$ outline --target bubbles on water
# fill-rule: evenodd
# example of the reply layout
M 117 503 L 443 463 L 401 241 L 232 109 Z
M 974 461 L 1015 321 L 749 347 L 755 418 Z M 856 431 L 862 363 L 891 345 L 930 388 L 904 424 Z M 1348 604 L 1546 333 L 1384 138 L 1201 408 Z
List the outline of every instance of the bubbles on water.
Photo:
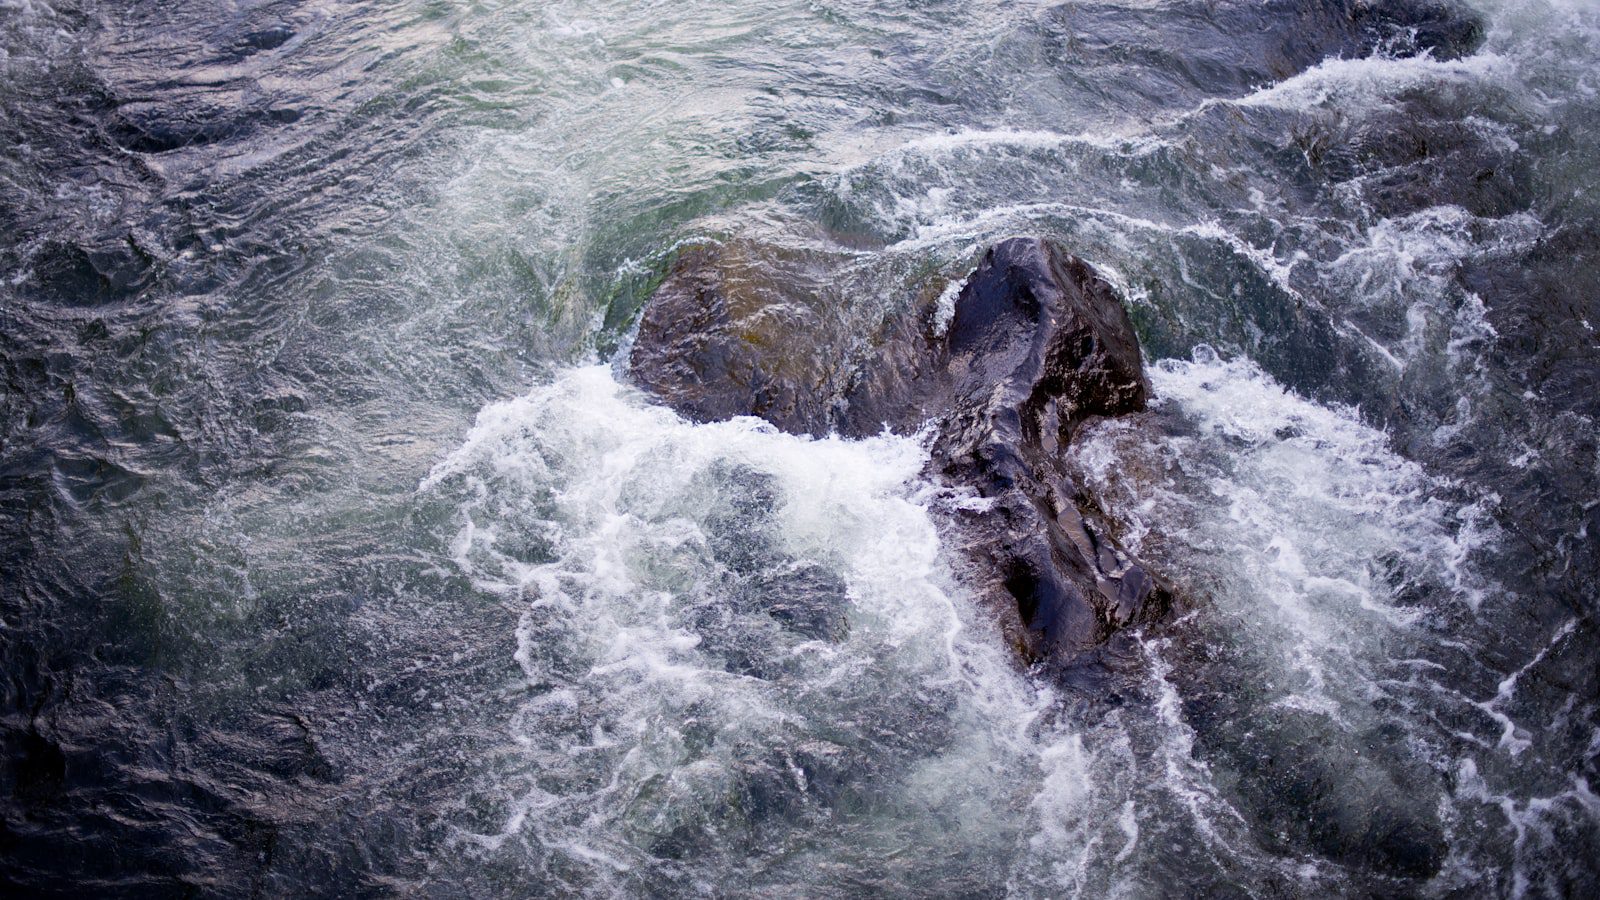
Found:
M 1147 422 L 1104 422 L 1086 434 L 1079 458 L 1087 484 L 1117 513 L 1129 545 L 1182 581 L 1199 606 L 1167 635 L 1145 640 L 1149 677 L 1136 704 L 1076 718 L 1050 690 L 1019 677 L 991 626 L 966 606 L 944 568 L 917 442 L 888 436 L 860 442 L 788 437 L 753 419 L 695 426 L 644 402 L 602 366 L 574 371 L 527 397 L 486 408 L 464 445 L 424 480 L 422 491 L 459 502 L 452 557 L 480 589 L 520 608 L 516 656 L 529 696 L 510 725 L 508 749 L 478 788 L 502 812 L 495 827 L 462 830 L 458 841 L 488 861 L 514 859 L 554 872 L 571 889 L 683 891 L 749 877 L 774 889 L 814 889 L 850 872 L 881 871 L 886 886 L 1006 885 L 1016 895 L 1143 895 L 1164 872 L 1182 871 L 1190 883 L 1271 885 L 1286 877 L 1332 888 L 1345 870 L 1320 856 L 1337 852 L 1404 870 L 1428 850 L 1429 803 L 1441 804 L 1454 847 L 1475 794 L 1422 789 L 1397 805 L 1394 785 L 1429 765 L 1457 768 L 1442 736 L 1407 712 L 1439 702 L 1432 616 L 1451 604 L 1468 611 L 1492 586 L 1469 563 L 1473 547 L 1496 538 L 1416 464 L 1402 459 L 1351 411 L 1301 400 L 1249 363 L 1200 347 L 1193 360 L 1154 366 L 1159 438 Z M 1343 786 L 1333 800 L 1312 797 L 1333 816 L 1380 815 L 1412 843 L 1363 845 L 1359 821 L 1307 849 L 1262 838 L 1263 809 L 1296 810 L 1279 780 L 1251 786 L 1233 751 L 1276 740 Z M 1442 877 L 1466 885 L 1494 876 L 1470 872 L 1461 849 Z M 1194 657 L 1197 635 L 1229 675 Z M 887 864 L 912 847 L 918 865 Z M 1225 722 L 1204 710 L 1223 699 Z
M 68 143 L 101 148 L 105 117 L 148 96 L 179 127 L 225 76 L 290 106 L 260 106 L 259 128 L 177 129 L 80 165 L 31 201 L 50 228 L 105 230 L 121 259 L 153 254 L 172 287 L 130 306 L 127 340 L 97 342 L 98 311 L 40 339 L 18 402 L 88 409 L 108 385 L 148 386 L 101 420 L 138 426 L 116 448 L 153 447 L 150 471 L 202 467 L 190 502 L 160 493 L 128 521 L 214 515 L 218 480 L 277 523 L 229 577 L 205 581 L 204 610 L 172 616 L 200 653 L 231 652 L 200 613 L 256 604 L 265 545 L 282 608 L 250 624 L 237 663 L 284 681 L 283 645 L 323 682 L 346 679 L 326 658 L 364 643 L 374 658 L 460 636 L 460 608 L 406 630 L 375 612 L 361 637 L 310 627 L 344 601 L 383 608 L 394 583 L 420 608 L 445 607 L 429 580 L 367 564 L 395 554 L 519 623 L 491 652 L 510 669 L 503 690 L 450 683 L 446 662 L 371 664 L 363 713 L 419 723 L 327 745 L 399 821 L 447 817 L 473 865 L 507 868 L 502 888 L 704 893 L 739 885 L 911 890 L 1150 896 L 1178 884 L 1346 890 L 1338 866 L 1294 850 L 1255 848 L 1214 737 L 1220 710 L 1323 739 L 1348 762 L 1375 752 L 1420 759 L 1419 796 L 1439 786 L 1453 848 L 1439 891 L 1570 890 L 1597 852 L 1592 771 L 1600 750 L 1583 624 L 1483 578 L 1478 550 L 1501 539 L 1496 499 L 1406 462 L 1393 451 L 1431 452 L 1304 396 L 1392 398 L 1391 383 L 1329 362 L 1324 341 L 1367 341 L 1410 392 L 1368 414 L 1417 423 L 1436 451 L 1480 459 L 1498 452 L 1484 437 L 1528 419 L 1506 461 L 1526 474 L 1533 521 L 1572 524 L 1539 564 L 1559 569 L 1592 539 L 1588 481 L 1550 477 L 1552 461 L 1592 459 L 1593 422 L 1540 407 L 1535 387 L 1494 382 L 1496 285 L 1464 284 L 1470 263 L 1523 267 L 1549 223 L 1582 220 L 1591 194 L 1598 20 L 1587 0 L 1493 2 L 1488 50 L 1462 59 L 1329 59 L 1271 85 L 1196 85 L 1163 97 L 1207 51 L 1163 41 L 1177 4 L 1012 4 L 676 3 L 429 4 L 216 26 L 205 6 L 137 10 L 24 0 L 0 4 L 0 69 L 18 147 L 5 173 L 21 191 L 56 178 Z M 416 546 L 390 506 L 484 397 L 506 397 L 584 351 L 595 330 L 625 331 L 630 305 L 596 309 L 623 280 L 636 301 L 684 233 L 765 226 L 801 220 L 882 270 L 927 266 L 954 280 L 986 241 L 1023 229 L 1056 235 L 1119 278 L 1158 354 L 1210 340 L 1224 351 L 1157 369 L 1163 439 L 1106 425 L 1111 454 L 1085 462 L 1126 540 L 1192 587 L 1202 607 L 1172 633 L 1146 636 L 1152 679 L 1126 708 L 1077 721 L 1021 677 L 945 574 L 913 442 L 799 442 L 746 422 L 696 427 L 659 413 L 589 369 L 486 413 L 466 444 L 423 483 L 420 531 L 437 505 L 457 517 Z M 1142 70 L 1068 62 L 1040 33 L 1091 7 L 1161 61 Z M 285 860 L 341 846 L 345 866 L 390 875 L 372 830 L 270 831 Z M 1186 672 L 1196 633 L 1212 636 L 1242 704 L 1204 694 Z M 440 706 L 518 710 L 447 720 L 506 735 L 497 753 L 464 757 L 453 730 L 425 713 Z M 111 271 L 96 263 L 67 266 L 64 297 Z M 53 470 L 29 413 L 15 448 Z M 274 417 L 306 430 L 292 440 L 256 435 Z M 113 44 L 126 82 L 93 76 Z M 839 294 L 877 297 L 900 272 Z M 86 469 L 69 494 L 106 482 Z M 215 179 L 182 174 L 211 159 Z

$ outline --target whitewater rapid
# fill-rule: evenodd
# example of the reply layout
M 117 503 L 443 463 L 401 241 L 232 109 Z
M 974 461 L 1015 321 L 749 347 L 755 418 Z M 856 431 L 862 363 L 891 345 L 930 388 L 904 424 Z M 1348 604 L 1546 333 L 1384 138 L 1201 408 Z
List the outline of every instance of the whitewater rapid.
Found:
M 1308 857 L 1277 859 L 1256 850 L 1238 803 L 1197 748 L 1172 669 L 1192 665 L 1168 635 L 1146 635 L 1147 695 L 1129 709 L 1087 709 L 1022 668 L 952 571 L 930 508 L 967 501 L 921 475 L 927 453 L 914 436 L 852 441 L 789 436 L 756 419 L 691 424 L 618 381 L 609 365 L 574 369 L 528 396 L 485 408 L 463 445 L 423 480 L 420 491 L 458 498 L 452 560 L 477 586 L 518 611 L 516 660 L 529 695 L 512 724 L 516 752 L 494 767 L 503 784 L 525 783 L 494 830 L 459 836 L 473 852 L 519 852 L 574 890 L 680 890 L 733 879 L 786 894 L 837 887 L 832 862 L 884 853 L 907 860 L 874 876 L 882 889 L 979 891 L 1000 882 L 1019 895 L 1144 895 L 1161 889 L 1142 872 L 1171 866 L 1174 840 L 1192 848 L 1195 879 L 1291 877 L 1335 891 L 1345 875 Z M 1152 368 L 1159 430 L 1149 421 L 1109 421 L 1090 430 L 1075 453 L 1088 483 L 1118 521 L 1131 548 L 1162 565 L 1198 602 L 1178 631 L 1238 645 L 1256 705 L 1311 711 L 1357 767 L 1365 734 L 1400 727 L 1407 750 L 1475 776 L 1479 753 L 1517 754 L 1519 727 L 1482 697 L 1484 715 L 1457 734 L 1394 712 L 1440 701 L 1456 707 L 1475 701 L 1438 682 L 1453 638 L 1428 627 L 1446 605 L 1470 613 L 1497 587 L 1468 561 L 1472 550 L 1500 538 L 1481 511 L 1387 447 L 1388 439 L 1352 412 L 1300 399 L 1246 360 L 1224 361 L 1204 347 L 1192 362 L 1163 361 Z M 1499 802 L 1474 776 L 1438 802 L 1456 855 L 1440 881 L 1469 889 L 1480 878 L 1466 846 L 1483 802 Z M 1577 782 L 1550 810 L 1585 813 L 1585 785 Z M 1517 820 L 1533 841 L 1550 835 L 1536 817 Z M 805 616 L 838 617 L 827 627 L 796 626 Z
M 1592 0 L 1001 2 L 632 0 L 354 5 L 0 1 L 0 715 L 0 887 L 30 895 L 905 896 L 1587 896 L 1600 884 L 1600 687 L 1594 610 L 1600 590 L 1600 260 L 1600 20 Z M 1138 635 L 1135 673 L 1104 695 L 1080 695 L 1026 669 L 981 607 L 940 522 L 985 505 L 927 477 L 928 450 L 916 435 L 801 440 L 752 420 L 692 424 L 664 410 L 618 375 L 642 307 L 685 248 L 718 244 L 748 282 L 793 277 L 843 342 L 908 309 L 932 308 L 937 332 L 984 248 L 1019 234 L 1057 241 L 1116 285 L 1142 343 L 1156 402 L 1139 417 L 1086 427 L 1068 452 L 1084 505 L 1180 595 L 1175 617 Z

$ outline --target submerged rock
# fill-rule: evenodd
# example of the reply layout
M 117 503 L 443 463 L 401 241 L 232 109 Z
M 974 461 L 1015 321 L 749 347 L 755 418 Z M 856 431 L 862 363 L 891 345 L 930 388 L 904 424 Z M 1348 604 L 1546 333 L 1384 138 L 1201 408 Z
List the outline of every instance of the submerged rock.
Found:
M 949 512 L 957 545 L 972 568 L 965 575 L 1000 611 L 1005 631 L 1026 657 L 1074 683 L 1096 683 L 1128 654 L 1113 638 L 1124 628 L 1159 617 L 1170 603 L 1161 581 L 1120 549 L 1092 514 L 1059 459 L 1075 428 L 1087 418 L 1142 410 L 1148 395 L 1137 339 L 1116 292 L 1086 264 L 1050 241 L 1016 237 L 993 246 L 960 291 L 946 330 L 929 302 L 912 315 L 889 316 L 869 340 L 853 339 L 800 282 L 752 278 L 743 253 L 701 249 L 684 255 L 647 305 L 629 361 L 632 377 L 682 414 L 703 421 L 754 414 L 791 433 L 866 436 L 888 429 L 905 434 L 933 423 L 932 473 L 973 496 Z
M 720 580 L 710 591 L 714 595 L 691 611 L 687 621 L 701 641 L 700 646 L 734 673 L 759 678 L 779 678 L 796 642 L 806 639 L 840 643 L 848 637 L 848 588 L 843 578 L 822 565 L 786 553 L 772 514 L 778 502 L 776 478 L 748 467 L 718 464 L 696 481 L 702 493 L 713 498 L 712 512 L 701 522 L 707 549 L 721 570 Z
M 1213 0 L 1175 0 L 1160 4 L 1131 4 L 1121 0 L 1075 0 L 1040 12 L 1040 51 L 1066 83 L 1125 106 L 1135 97 L 1166 107 L 1184 108 L 1219 95 L 1241 96 L 1292 77 L 1328 59 L 1429 56 L 1436 59 L 1456 59 L 1472 53 L 1484 40 L 1482 18 L 1459 0 L 1262 0 L 1250 3 L 1218 3 Z
M 1226 791 L 1266 848 L 1278 853 L 1311 852 L 1345 866 L 1362 869 L 1393 879 L 1430 879 L 1441 871 L 1450 849 L 1436 811 L 1442 798 L 1438 786 L 1408 762 L 1404 746 L 1386 746 L 1397 739 L 1380 729 L 1352 734 L 1324 714 L 1248 697 L 1256 686 L 1218 673 L 1213 666 L 1200 677 L 1183 673 L 1174 677 L 1184 695 L 1184 716 L 1196 735 L 1198 755 L 1220 775 Z

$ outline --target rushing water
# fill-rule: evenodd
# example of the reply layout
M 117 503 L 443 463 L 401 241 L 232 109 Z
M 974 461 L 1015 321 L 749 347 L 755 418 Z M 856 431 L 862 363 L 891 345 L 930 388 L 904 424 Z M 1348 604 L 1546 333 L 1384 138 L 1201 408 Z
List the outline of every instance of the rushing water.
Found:
M 1584 896 L 1600 891 L 1600 552 L 1600 193 L 1600 10 L 1584 0 L 1474 0 L 1472 6 L 1257 0 L 1091 3 L 938 2 L 157 3 L 0 0 L 0 662 L 4 662 L 0 885 L 24 895 L 860 896 Z M 751 420 L 690 425 L 623 383 L 612 363 L 651 287 L 682 241 L 734 237 L 827 263 L 841 323 L 870 317 L 920 285 L 956 285 L 986 243 L 1016 233 L 1052 235 L 1118 281 L 1144 340 L 1157 401 L 1147 414 L 1091 426 L 1070 452 L 1089 499 L 1186 600 L 1177 620 L 1140 635 L 1141 676 L 1109 697 L 1082 696 L 1022 670 L 961 582 L 937 528 L 939 508 L 973 502 L 920 476 L 927 450 L 916 436 L 803 440 Z M 1341 854 L 1351 835 L 1381 833 L 1384 853 Z

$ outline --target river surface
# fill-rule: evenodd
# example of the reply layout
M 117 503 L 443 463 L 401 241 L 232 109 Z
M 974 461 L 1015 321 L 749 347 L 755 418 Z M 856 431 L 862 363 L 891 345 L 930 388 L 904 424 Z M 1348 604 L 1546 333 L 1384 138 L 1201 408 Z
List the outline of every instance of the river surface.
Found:
M 1388 4 L 1300 0 L 588 2 L 125 2 L 0 0 L 0 886 L 11 896 L 459 896 L 1578 897 L 1600 892 L 1600 8 L 1585 0 Z M 1178 619 L 1140 633 L 1138 681 L 1108 697 L 1077 692 L 1023 669 L 962 582 L 935 513 L 967 499 L 921 476 L 928 449 L 915 435 L 804 440 L 752 420 L 692 425 L 628 386 L 617 362 L 642 304 L 684 241 L 740 239 L 836 261 L 841 311 L 885 306 L 914 284 L 958 283 L 988 243 L 1016 233 L 1053 236 L 1120 286 L 1143 340 L 1156 400 L 1148 414 L 1091 426 L 1068 452 L 1089 500 L 1186 601 Z

